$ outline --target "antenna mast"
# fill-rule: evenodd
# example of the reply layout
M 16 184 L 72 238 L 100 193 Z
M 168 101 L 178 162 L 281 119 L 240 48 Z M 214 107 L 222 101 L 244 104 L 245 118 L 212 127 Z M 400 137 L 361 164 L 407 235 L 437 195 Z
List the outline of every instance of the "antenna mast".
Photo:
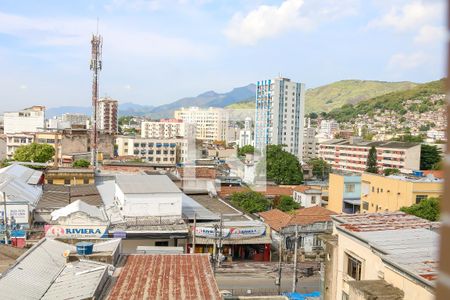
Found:
M 99 96 L 98 81 L 99 72 L 102 68 L 102 63 L 101 59 L 102 53 L 102 37 L 98 33 L 98 22 L 97 24 L 97 34 L 92 36 L 91 45 L 91 58 L 90 69 L 93 73 L 92 92 L 92 121 L 91 148 L 91 165 L 94 166 L 94 170 L 97 171 L 98 169 L 98 138 L 97 119 L 98 115 L 97 111 L 98 107 L 98 94 Z

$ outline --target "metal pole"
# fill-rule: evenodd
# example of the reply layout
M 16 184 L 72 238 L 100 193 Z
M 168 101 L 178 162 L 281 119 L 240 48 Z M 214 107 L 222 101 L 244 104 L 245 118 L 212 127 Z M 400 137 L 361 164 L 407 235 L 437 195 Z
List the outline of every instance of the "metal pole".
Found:
M 214 225 L 214 233 L 213 250 L 213 256 L 212 254 L 213 260 L 213 272 L 215 276 L 216 270 L 216 247 L 217 231 L 217 225 L 218 224 Z
M 8 229 L 7 212 L 6 197 L 6 193 L 4 192 L 2 192 L 3 197 L 4 211 L 3 218 L 4 216 L 4 220 L 5 232 L 4 230 L 5 238 L 5 245 L 8 245 Z
M 223 234 L 222 236 L 223 228 L 223 215 L 221 212 L 220 217 L 219 234 L 218 252 L 218 256 L 217 263 L 219 268 L 221 264 L 221 256 L 220 256 L 222 253 L 222 240 Z
M 295 232 L 295 238 L 294 257 L 294 268 L 293 275 L 292 288 L 292 292 L 296 292 L 297 278 L 297 260 L 298 242 L 298 225 L 296 225 Z
M 194 255 L 195 251 L 196 243 L 196 213 L 194 213 L 194 222 L 193 229 L 192 246 L 192 251 L 191 251 Z
M 279 254 L 278 271 L 278 276 L 276 284 L 278 285 L 278 295 L 281 295 L 281 287 L 282 269 L 282 251 L 283 235 L 281 235 L 279 243 Z

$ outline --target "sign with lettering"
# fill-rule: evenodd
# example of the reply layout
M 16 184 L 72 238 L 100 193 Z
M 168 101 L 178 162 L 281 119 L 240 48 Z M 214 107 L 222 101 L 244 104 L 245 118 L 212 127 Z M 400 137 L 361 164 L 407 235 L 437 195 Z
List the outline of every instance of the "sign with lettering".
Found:
M 222 239 L 231 239 L 250 238 L 255 237 L 264 236 L 266 232 L 266 226 L 256 226 L 252 227 L 240 227 L 222 228 Z M 219 229 L 215 230 L 214 227 L 196 227 L 195 230 L 196 236 L 200 237 L 211 238 L 218 238 L 220 234 L 219 233 Z
M 7 204 L 7 213 L 6 215 L 8 219 L 8 224 L 12 223 L 11 222 L 11 217 L 12 217 L 15 223 L 18 224 L 28 224 L 29 221 L 28 206 L 19 204 L 18 205 L 14 204 Z M 4 218 L 4 206 L 0 204 L 0 219 L 3 220 Z
M 46 233 L 46 237 L 55 238 L 80 239 L 96 239 L 106 237 L 108 237 L 107 230 L 107 226 L 77 225 L 72 226 L 64 225 L 45 225 L 44 229 Z

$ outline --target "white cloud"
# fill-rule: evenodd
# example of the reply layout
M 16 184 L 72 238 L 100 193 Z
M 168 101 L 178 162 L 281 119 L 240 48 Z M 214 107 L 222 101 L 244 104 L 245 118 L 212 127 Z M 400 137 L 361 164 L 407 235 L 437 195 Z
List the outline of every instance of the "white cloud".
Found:
M 439 26 L 425 25 L 419 29 L 418 34 L 414 37 L 414 42 L 420 44 L 432 44 L 443 43 L 445 40 L 446 31 L 444 26 Z
M 284 0 L 279 6 L 273 5 L 261 5 L 249 12 L 245 14 L 241 12 L 234 14 L 224 31 L 224 33 L 230 40 L 239 44 L 248 45 L 255 45 L 259 40 L 274 37 L 290 30 L 301 30 L 306 31 L 310 30 L 322 22 L 327 21 L 334 20 L 340 17 L 355 14 L 359 1 L 357 0 Z
M 390 59 L 388 65 L 389 70 L 398 71 L 410 70 L 415 69 L 423 65 L 429 61 L 429 56 L 422 52 L 415 52 L 410 54 L 402 53 L 398 53 L 393 55 Z
M 369 22 L 368 27 L 371 28 L 391 28 L 397 31 L 403 31 L 414 30 L 428 24 L 432 23 L 438 19 L 442 19 L 444 15 L 444 7 L 443 2 L 431 1 L 426 1 L 418 0 L 411 3 L 407 3 L 402 5 L 392 5 L 388 12 L 380 17 Z

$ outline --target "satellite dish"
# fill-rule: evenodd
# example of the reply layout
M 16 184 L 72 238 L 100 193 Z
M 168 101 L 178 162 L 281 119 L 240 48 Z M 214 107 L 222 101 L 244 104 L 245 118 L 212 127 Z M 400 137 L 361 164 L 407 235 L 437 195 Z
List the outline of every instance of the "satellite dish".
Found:
M 65 250 L 63 253 L 63 257 L 68 257 L 70 254 L 70 250 Z

